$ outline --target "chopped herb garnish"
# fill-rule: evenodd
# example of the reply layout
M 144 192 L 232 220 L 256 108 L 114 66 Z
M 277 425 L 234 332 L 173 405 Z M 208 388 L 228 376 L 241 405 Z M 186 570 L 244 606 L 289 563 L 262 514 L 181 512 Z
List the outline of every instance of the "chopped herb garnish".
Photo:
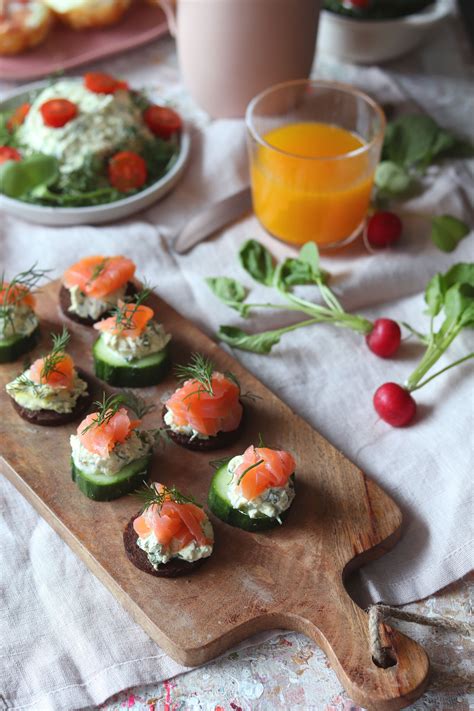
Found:
M 214 364 L 209 359 L 198 353 L 193 353 L 189 364 L 184 366 L 182 365 L 176 366 L 175 373 L 179 381 L 184 381 L 190 379 L 198 381 L 202 387 L 202 391 L 203 391 L 212 396 L 214 395 L 212 384 L 212 376 L 215 369 Z
M 123 302 L 112 311 L 112 315 L 116 321 L 116 328 L 121 331 L 134 329 L 134 317 L 140 307 L 149 297 L 152 292 L 151 288 L 145 287 L 134 296 L 134 302 Z M 133 308 L 129 309 L 130 303 L 133 303 Z
M 260 465 L 264 463 L 264 459 L 262 459 L 257 461 L 257 462 L 250 466 L 246 469 L 244 471 L 240 476 L 237 483 L 239 485 L 248 472 Z
M 62 373 L 58 367 L 64 357 L 64 355 L 70 339 L 70 335 L 67 329 L 64 326 L 61 334 L 52 334 L 53 347 L 49 354 L 46 355 L 43 361 L 43 365 L 41 371 L 41 379 L 46 379 L 53 373 Z
M 166 501 L 171 501 L 175 503 L 182 504 L 191 503 L 199 506 L 193 498 L 182 494 L 175 486 L 169 487 L 163 486 L 159 492 L 154 485 L 145 483 L 142 487 L 133 493 L 142 500 L 143 504 L 142 512 L 144 512 L 152 506 L 157 506 L 159 512 Z

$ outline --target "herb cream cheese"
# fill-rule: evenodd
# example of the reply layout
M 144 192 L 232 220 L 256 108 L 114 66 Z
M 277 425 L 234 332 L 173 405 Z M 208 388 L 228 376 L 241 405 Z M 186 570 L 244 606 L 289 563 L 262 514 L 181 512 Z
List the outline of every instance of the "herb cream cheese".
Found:
M 284 487 L 273 487 L 266 490 L 257 497 L 251 500 L 246 499 L 238 488 L 238 484 L 235 474 L 236 470 L 243 461 L 243 456 L 236 456 L 229 461 L 228 466 L 228 470 L 230 477 L 230 482 L 228 492 L 228 498 L 234 508 L 242 511 L 251 518 L 255 518 L 262 515 L 272 518 L 277 518 L 283 512 L 289 508 L 295 496 L 294 484 L 290 478 Z
M 161 564 L 163 564 L 174 558 L 179 558 L 189 562 L 193 562 L 202 558 L 209 557 L 212 553 L 213 547 L 212 543 L 201 546 L 194 540 L 184 547 L 179 550 L 173 550 L 173 538 L 168 546 L 164 546 L 157 541 L 155 534 L 151 531 L 150 535 L 145 538 L 138 537 L 137 541 L 137 545 L 147 553 L 147 557 L 151 565 L 156 569 Z M 212 523 L 207 519 L 200 524 L 207 539 L 213 541 L 214 537 Z
M 112 476 L 116 475 L 119 471 L 132 462 L 149 454 L 154 444 L 154 438 L 151 433 L 144 431 L 139 431 L 133 430 L 127 439 L 121 443 L 117 443 L 106 458 L 91 452 L 82 445 L 79 436 L 71 434 L 70 441 L 72 452 L 72 458 L 76 467 L 86 474 L 102 474 Z
M 70 389 L 62 386 L 58 387 L 54 387 L 48 384 L 38 384 L 31 381 L 29 369 L 6 385 L 7 392 L 20 406 L 32 411 L 36 411 L 44 409 L 60 413 L 70 413 L 74 408 L 79 398 L 87 394 L 87 383 L 76 374 L 73 381 L 73 387 Z

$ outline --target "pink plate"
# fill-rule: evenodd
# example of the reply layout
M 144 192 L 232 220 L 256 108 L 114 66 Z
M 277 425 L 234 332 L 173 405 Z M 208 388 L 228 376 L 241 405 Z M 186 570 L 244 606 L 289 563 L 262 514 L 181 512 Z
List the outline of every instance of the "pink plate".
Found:
M 41 78 L 60 70 L 71 68 L 140 46 L 160 37 L 167 32 L 168 28 L 165 16 L 161 9 L 141 2 L 135 2 L 121 22 L 110 27 L 96 30 L 76 31 L 58 23 L 45 42 L 27 53 L 12 57 L 0 57 L 0 79 L 12 81 Z

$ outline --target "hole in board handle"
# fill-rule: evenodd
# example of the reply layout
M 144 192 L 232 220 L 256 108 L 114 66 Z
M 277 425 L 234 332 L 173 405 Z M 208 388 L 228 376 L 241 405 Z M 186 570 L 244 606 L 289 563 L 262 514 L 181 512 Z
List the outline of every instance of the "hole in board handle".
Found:
M 394 666 L 397 664 L 397 660 L 394 654 L 391 649 L 392 648 L 386 647 L 382 647 L 382 660 L 377 660 L 372 655 L 372 660 L 375 665 L 380 668 L 386 669 Z

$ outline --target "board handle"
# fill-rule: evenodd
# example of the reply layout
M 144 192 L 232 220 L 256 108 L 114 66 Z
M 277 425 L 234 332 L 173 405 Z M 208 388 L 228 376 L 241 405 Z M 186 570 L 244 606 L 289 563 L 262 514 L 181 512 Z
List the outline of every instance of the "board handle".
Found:
M 349 596 L 341 581 L 330 600 L 315 605 L 314 620 L 306 615 L 293 617 L 292 628 L 309 636 L 325 651 L 337 676 L 353 701 L 369 711 L 394 711 L 404 708 L 420 696 L 426 688 L 429 671 L 429 660 L 425 651 L 418 643 L 385 624 L 380 625 L 381 640 L 391 666 L 382 669 L 374 662 L 371 656 L 367 613 L 358 607 Z

